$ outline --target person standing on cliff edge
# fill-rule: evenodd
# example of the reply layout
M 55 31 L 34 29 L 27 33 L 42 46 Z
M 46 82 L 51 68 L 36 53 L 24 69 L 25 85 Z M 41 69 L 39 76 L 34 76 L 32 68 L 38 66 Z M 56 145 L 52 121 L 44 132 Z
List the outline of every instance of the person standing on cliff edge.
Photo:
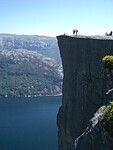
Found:
M 78 30 L 77 29 L 73 29 L 73 35 L 75 35 L 75 32 L 77 37 Z
M 107 31 L 105 34 L 107 36 L 112 36 L 113 34 L 112 30 L 108 35 Z

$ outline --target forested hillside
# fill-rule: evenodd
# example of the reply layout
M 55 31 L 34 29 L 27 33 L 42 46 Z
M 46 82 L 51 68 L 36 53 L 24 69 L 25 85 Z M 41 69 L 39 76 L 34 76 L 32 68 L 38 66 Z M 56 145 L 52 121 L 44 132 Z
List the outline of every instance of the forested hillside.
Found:
M 30 51 L 23 49 L 19 50 L 0 50 L 0 95 L 1 97 L 14 96 L 30 96 L 49 95 L 57 95 L 61 94 L 62 74 L 62 66 L 55 62 L 54 59 L 49 58 L 44 56 L 40 54 L 36 51 Z

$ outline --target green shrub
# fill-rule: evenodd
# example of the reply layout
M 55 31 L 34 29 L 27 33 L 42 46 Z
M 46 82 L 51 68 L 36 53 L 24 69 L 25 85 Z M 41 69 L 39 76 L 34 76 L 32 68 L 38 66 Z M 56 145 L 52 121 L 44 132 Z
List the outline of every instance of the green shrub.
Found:
M 103 63 L 105 68 L 112 69 L 113 69 L 113 56 L 108 56 L 110 55 L 103 57 L 102 62 Z
M 110 103 L 106 108 L 104 119 L 104 123 L 105 127 L 109 133 L 113 136 L 113 102 L 110 102 Z

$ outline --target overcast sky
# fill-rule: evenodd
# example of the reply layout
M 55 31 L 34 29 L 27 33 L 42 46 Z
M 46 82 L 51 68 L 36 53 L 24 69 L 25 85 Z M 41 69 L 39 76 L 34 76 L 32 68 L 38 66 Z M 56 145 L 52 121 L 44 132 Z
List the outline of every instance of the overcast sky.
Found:
M 109 32 L 113 30 L 113 0 L 0 0 L 0 33 L 5 33 L 24 34 L 45 35 L 52 36 L 56 36 L 62 34 L 72 34 L 72 31 L 74 28 L 79 30 L 78 34 L 85 35 L 97 35 L 101 34 L 104 35 L 106 31 Z

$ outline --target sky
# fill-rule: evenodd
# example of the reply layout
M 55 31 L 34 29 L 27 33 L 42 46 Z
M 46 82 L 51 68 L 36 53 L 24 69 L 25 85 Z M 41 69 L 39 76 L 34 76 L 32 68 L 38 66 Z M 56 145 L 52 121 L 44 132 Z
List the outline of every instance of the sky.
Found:
M 64 34 L 72 35 L 73 28 L 74 29 L 78 29 L 78 34 L 83 35 L 104 35 L 106 31 L 107 32 L 113 31 L 113 0 L 0 0 L 0 33 L 22 34 L 33 35 L 39 35 L 54 36 L 60 35 L 66 33 Z

